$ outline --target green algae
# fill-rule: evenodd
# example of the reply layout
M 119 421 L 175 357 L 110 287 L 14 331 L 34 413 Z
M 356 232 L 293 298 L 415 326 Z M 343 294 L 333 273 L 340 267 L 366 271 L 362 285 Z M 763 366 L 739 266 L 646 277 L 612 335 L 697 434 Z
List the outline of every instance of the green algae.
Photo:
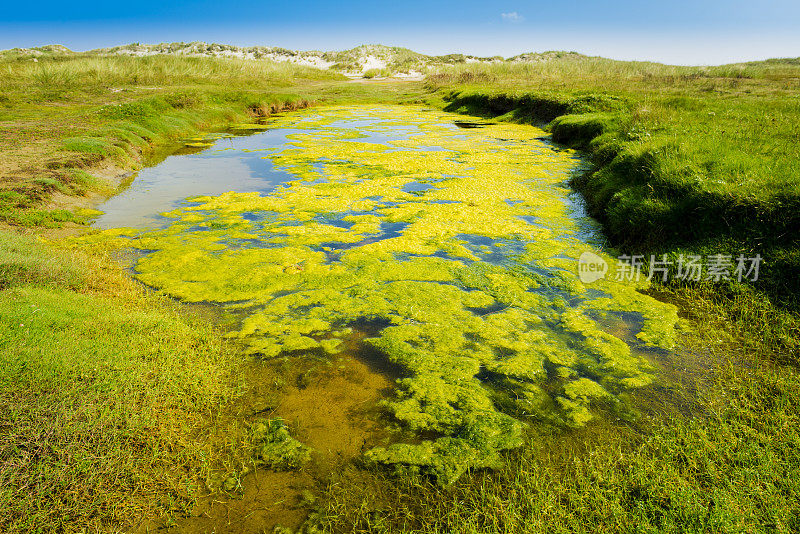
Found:
M 256 465 L 261 465 L 276 470 L 291 470 L 300 468 L 310 460 L 310 449 L 291 436 L 284 422 L 280 419 L 269 419 L 255 422 L 251 427 L 251 439 L 253 443 L 253 459 Z
M 231 137 L 230 134 L 214 134 L 212 135 L 200 136 L 183 139 L 184 146 L 187 148 L 207 148 L 211 147 L 219 140 L 223 138 Z
M 226 303 L 243 314 L 240 327 L 230 335 L 241 340 L 248 352 L 263 359 L 308 350 L 335 354 L 354 326 L 367 319 L 386 326 L 364 342 L 404 373 L 384 407 L 404 430 L 432 437 L 417 443 L 400 443 L 368 452 L 370 461 L 395 466 L 399 471 L 430 474 L 447 485 L 467 469 L 496 466 L 501 451 L 521 445 L 526 425 L 535 421 L 578 427 L 593 419 L 599 406 L 613 407 L 623 402 L 624 391 L 649 385 L 657 373 L 636 345 L 671 349 L 677 316 L 675 308 L 642 294 L 648 284 L 605 279 L 585 287 L 576 276 L 577 258 L 590 247 L 577 237 L 579 229 L 566 201 L 565 179 L 576 164 L 570 152 L 556 152 L 537 139 L 543 133 L 533 127 L 499 124 L 469 131 L 453 129 L 450 116 L 400 107 L 330 108 L 275 118 L 268 127 L 302 129 L 284 149 L 263 156 L 295 178 L 269 195 L 230 192 L 219 196 L 192 198 L 194 205 L 163 214 L 173 222 L 162 230 L 108 232 L 108 241 L 149 251 L 136 265 L 139 280 L 185 301 Z M 639 331 L 633 344 L 604 329 L 598 318 L 619 311 L 639 317 Z M 404 188 L 423 182 L 436 187 L 407 193 Z M 616 260 L 602 255 L 613 273 Z M 379 143 L 371 138 L 375 134 L 389 136 Z M 396 136 L 399 127 L 411 133 Z
M 230 125 L 230 130 L 249 131 L 258 131 L 272 129 L 272 126 L 269 124 L 247 123 L 238 123 Z

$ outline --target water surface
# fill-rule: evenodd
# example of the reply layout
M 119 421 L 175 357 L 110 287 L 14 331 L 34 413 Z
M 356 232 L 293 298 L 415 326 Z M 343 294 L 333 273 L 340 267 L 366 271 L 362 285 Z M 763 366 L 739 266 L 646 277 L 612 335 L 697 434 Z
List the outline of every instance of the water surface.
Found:
M 625 418 L 629 413 L 628 392 L 650 385 L 658 377 L 653 355 L 671 348 L 676 311 L 638 291 L 646 284 L 605 279 L 587 286 L 576 278 L 578 256 L 589 250 L 608 260 L 612 276 L 616 263 L 601 251 L 602 235 L 565 183 L 581 162 L 572 151 L 555 149 L 536 127 L 485 123 L 479 128 L 458 127 L 455 115 L 409 107 L 364 106 L 318 108 L 276 118 L 262 134 L 220 139 L 204 152 L 174 156 L 139 174 L 127 191 L 105 204 L 97 225 L 104 228 L 132 227 L 137 230 L 109 230 L 107 237 L 147 252 L 135 264 L 139 280 L 187 302 L 218 302 L 239 313 L 241 321 L 234 333 L 252 355 L 264 359 L 353 352 L 353 342 L 396 371 L 399 378 L 381 405 L 405 439 L 366 452 L 367 459 L 452 482 L 467 468 L 498 466 L 501 451 L 522 445 L 529 426 L 543 424 L 578 428 L 603 413 Z

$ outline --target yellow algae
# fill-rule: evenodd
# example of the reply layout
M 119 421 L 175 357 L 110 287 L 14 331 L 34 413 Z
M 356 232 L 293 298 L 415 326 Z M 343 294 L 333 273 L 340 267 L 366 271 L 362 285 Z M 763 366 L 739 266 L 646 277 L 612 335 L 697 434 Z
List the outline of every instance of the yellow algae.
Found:
M 186 148 L 207 148 L 212 146 L 220 139 L 231 136 L 228 134 L 212 134 L 214 135 L 199 136 L 182 139 Z
M 232 130 L 249 131 L 254 131 L 267 130 L 275 127 L 271 124 L 244 123 L 243 123 L 231 124 L 230 127 Z
M 472 130 L 454 129 L 450 115 L 403 107 L 374 106 L 357 108 L 329 107 L 276 117 L 268 128 L 291 128 L 290 143 L 263 156 L 292 178 L 269 194 L 231 192 L 192 198 L 192 205 L 164 214 L 171 222 L 166 228 L 135 233 L 108 233 L 109 239 L 148 251 L 135 267 L 141 281 L 183 300 L 225 303 L 242 311 L 241 326 L 230 335 L 240 338 L 252 355 L 268 358 L 298 351 L 336 352 L 352 330 L 367 321 L 380 326 L 365 342 L 404 373 L 384 406 L 401 427 L 430 437 L 415 444 L 400 443 L 371 451 L 367 458 L 406 471 L 428 473 L 449 484 L 469 467 L 491 467 L 498 463 L 500 451 L 521 445 L 526 424 L 537 421 L 580 426 L 595 417 L 599 406 L 621 403 L 620 392 L 652 383 L 656 371 L 635 344 L 670 349 L 677 316 L 675 308 L 640 293 L 647 284 L 605 279 L 587 287 L 576 278 L 578 257 L 587 250 L 600 254 L 615 269 L 615 262 L 579 239 L 581 227 L 571 213 L 563 183 L 577 163 L 570 151 L 554 151 L 536 138 L 544 134 L 534 127 L 500 124 Z M 637 341 L 631 344 L 603 329 L 599 316 L 622 311 L 640 319 Z
M 91 218 L 97 217 L 103 214 L 103 212 L 95 209 L 87 208 L 79 208 L 74 211 L 75 215 L 80 217 Z

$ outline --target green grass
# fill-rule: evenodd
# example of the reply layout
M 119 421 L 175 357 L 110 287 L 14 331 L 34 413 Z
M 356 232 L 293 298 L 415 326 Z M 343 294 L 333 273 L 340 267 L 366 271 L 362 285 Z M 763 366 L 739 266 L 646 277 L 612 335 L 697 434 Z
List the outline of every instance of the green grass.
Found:
M 3 232 L 0 238 L 0 429 L 0 530 L 10 532 L 74 531 L 78 529 L 113 531 L 150 515 L 185 511 L 197 493 L 197 482 L 210 471 L 223 448 L 202 431 L 223 404 L 237 393 L 233 372 L 242 364 L 234 351 L 220 342 L 220 334 L 210 325 L 181 313 L 178 307 L 141 289 L 104 258 L 77 255 L 44 247 L 31 238 Z
M 645 437 L 620 428 L 614 433 L 583 436 L 579 443 L 562 436 L 543 437 L 537 445 L 509 458 L 503 469 L 493 473 L 478 473 L 445 492 L 425 482 L 368 477 L 351 472 L 334 479 L 326 490 L 325 523 L 330 531 L 445 533 L 606 532 L 795 532 L 800 526 L 800 457 L 797 450 L 796 404 L 798 400 L 798 376 L 788 372 L 763 371 L 758 380 L 737 381 L 738 388 L 727 391 L 727 405 L 700 418 L 680 420 Z M 349 477 L 359 477 L 362 487 L 347 482 Z
M 607 233 L 618 247 L 634 253 L 760 254 L 766 258 L 760 286 L 774 302 L 794 307 L 800 290 L 800 183 L 800 68 L 791 60 L 711 67 L 682 67 L 578 57 L 523 64 L 471 65 L 453 68 L 429 77 L 427 86 L 445 96 L 450 110 L 498 117 L 507 120 L 548 123 L 555 141 L 587 151 L 592 168 L 572 181 L 587 200 L 591 213 L 603 222 Z
M 56 228 L 67 222 L 82 224 L 83 219 L 71 211 L 64 209 L 41 209 L 33 208 L 34 201 L 25 195 L 12 190 L 13 191 L 0 191 L 0 222 L 22 227 L 33 227 Z M 61 182 L 48 178 L 38 178 L 30 181 L 41 191 L 54 190 L 73 192 Z

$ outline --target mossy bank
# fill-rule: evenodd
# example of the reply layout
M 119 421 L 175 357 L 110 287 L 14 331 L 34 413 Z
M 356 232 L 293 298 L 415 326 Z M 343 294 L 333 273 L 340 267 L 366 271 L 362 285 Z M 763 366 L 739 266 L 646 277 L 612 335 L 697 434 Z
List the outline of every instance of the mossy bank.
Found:
M 442 74 L 429 80 L 429 88 L 438 90 L 449 103 L 446 109 L 490 116 L 502 120 L 547 124 L 555 141 L 584 150 L 592 162 L 589 168 L 574 177 L 571 184 L 585 196 L 592 214 L 602 221 L 613 244 L 624 251 L 645 256 L 667 254 L 674 264 L 679 255 L 760 254 L 766 259 L 756 287 L 775 303 L 795 308 L 800 268 L 800 197 L 797 117 L 800 111 L 791 63 L 759 64 L 732 69 L 716 68 L 692 69 L 643 63 L 615 64 L 599 61 L 583 65 L 562 65 L 562 76 L 571 75 L 569 87 L 562 87 L 557 65 L 537 67 L 473 67 Z

